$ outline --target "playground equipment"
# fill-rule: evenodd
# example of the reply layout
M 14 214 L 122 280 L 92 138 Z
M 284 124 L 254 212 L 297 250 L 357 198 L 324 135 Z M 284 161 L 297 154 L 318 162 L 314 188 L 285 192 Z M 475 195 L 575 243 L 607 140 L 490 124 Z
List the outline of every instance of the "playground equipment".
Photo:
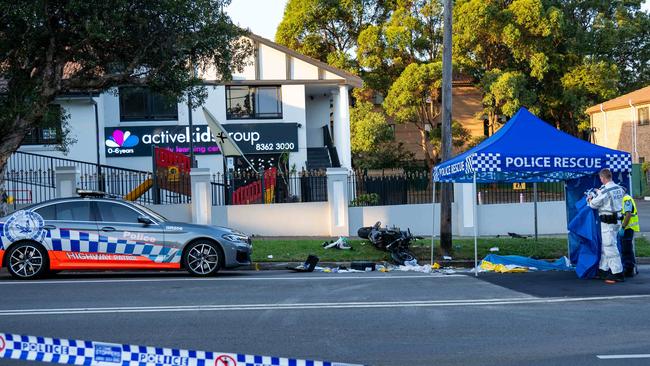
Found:
M 191 196 L 191 190 L 189 173 L 191 168 L 190 158 L 182 154 L 170 151 L 162 148 L 154 147 L 154 172 L 151 178 L 147 179 L 130 192 L 124 196 L 124 200 L 135 201 L 156 185 L 158 190 L 165 190 L 179 194 Z

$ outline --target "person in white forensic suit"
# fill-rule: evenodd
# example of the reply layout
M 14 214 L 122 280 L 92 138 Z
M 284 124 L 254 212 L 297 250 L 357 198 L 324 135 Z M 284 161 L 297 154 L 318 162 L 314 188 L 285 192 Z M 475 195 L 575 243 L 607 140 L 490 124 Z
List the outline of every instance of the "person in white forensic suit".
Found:
M 617 246 L 617 236 L 620 226 L 618 213 L 622 211 L 625 189 L 612 181 L 612 172 L 608 169 L 602 169 L 599 173 L 600 180 L 603 185 L 596 191 L 596 196 L 588 199 L 589 206 L 594 209 L 598 209 L 598 213 L 601 223 L 601 234 L 602 238 L 601 251 L 601 255 L 599 265 L 599 276 L 608 283 L 623 282 L 624 278 L 621 256 Z

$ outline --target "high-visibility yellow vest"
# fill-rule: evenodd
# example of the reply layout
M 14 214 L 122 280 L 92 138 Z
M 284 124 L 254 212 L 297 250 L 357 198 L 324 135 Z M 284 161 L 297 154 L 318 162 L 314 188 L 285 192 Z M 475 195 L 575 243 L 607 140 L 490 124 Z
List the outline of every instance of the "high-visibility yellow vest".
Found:
M 622 215 L 624 219 L 626 213 L 625 210 L 626 203 L 628 200 L 631 204 L 633 209 L 628 224 L 624 229 L 631 229 L 636 232 L 639 232 L 640 230 L 638 214 L 635 202 L 630 195 L 625 195 L 623 198 L 623 204 Z

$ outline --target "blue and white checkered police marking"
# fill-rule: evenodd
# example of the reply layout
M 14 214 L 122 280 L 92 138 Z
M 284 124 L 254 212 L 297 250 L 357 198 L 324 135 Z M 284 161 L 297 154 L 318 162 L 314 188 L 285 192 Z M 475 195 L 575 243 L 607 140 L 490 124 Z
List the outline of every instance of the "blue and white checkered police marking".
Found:
M 474 171 L 481 172 L 501 172 L 501 153 L 476 153 L 471 155 L 472 160 L 472 164 L 471 166 Z
M 144 256 L 157 263 L 180 262 L 182 253 L 178 249 L 141 241 L 137 241 L 128 239 L 131 233 L 125 231 L 122 238 L 66 229 L 59 229 L 45 230 L 43 217 L 32 211 L 20 210 L 11 215 L 6 223 L 0 223 L 0 249 L 7 249 L 11 243 L 25 239 L 35 240 L 43 244 L 48 250 L 69 252 L 72 256 L 76 253 L 95 253 L 140 256 Z M 84 257 L 79 259 L 93 259 Z
M 607 159 L 606 166 L 609 169 L 614 172 L 627 172 L 631 171 L 632 163 L 631 159 L 631 155 L 627 154 L 606 154 Z
M 187 350 L 86 341 L 50 338 L 4 333 L 0 333 L 0 358 L 18 360 L 70 365 L 99 366 L 267 366 L 361 366 L 351 364 L 320 361 L 294 359 L 264 356 Z

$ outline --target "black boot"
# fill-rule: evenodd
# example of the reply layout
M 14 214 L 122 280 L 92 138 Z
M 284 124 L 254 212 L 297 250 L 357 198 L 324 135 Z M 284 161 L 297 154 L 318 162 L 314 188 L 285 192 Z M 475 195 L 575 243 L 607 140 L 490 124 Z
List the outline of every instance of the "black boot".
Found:
M 621 273 L 613 274 L 612 279 L 617 282 L 624 282 L 625 280 L 625 276 L 624 272 L 619 272 Z
M 598 269 L 597 278 L 600 280 L 605 280 L 609 278 L 610 277 L 610 273 L 609 271 L 605 271 L 600 269 Z
M 626 268 L 624 272 L 625 277 L 631 278 L 635 276 L 636 272 L 636 269 L 633 267 L 629 268 Z
M 625 280 L 624 272 L 616 273 L 618 274 L 612 274 L 610 270 L 608 273 L 609 274 L 605 280 L 606 283 L 613 284 L 619 282 L 624 282 Z

